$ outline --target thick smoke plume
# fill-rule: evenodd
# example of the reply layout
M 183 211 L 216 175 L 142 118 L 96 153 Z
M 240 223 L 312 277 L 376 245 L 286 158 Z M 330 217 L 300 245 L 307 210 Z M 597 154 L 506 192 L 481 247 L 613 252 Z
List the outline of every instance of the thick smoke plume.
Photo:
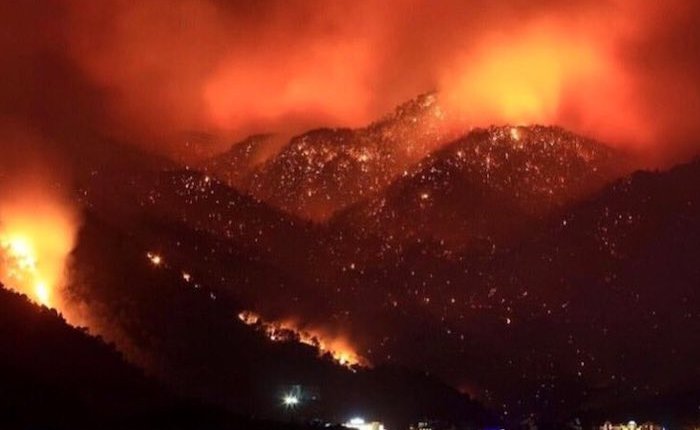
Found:
M 40 112 L 28 105 L 23 93 L 38 76 L 48 73 L 52 92 L 65 97 L 58 105 L 73 105 L 69 120 L 83 119 L 103 134 L 135 142 L 170 154 L 181 153 L 188 132 L 209 132 L 227 142 L 257 132 L 292 133 L 319 126 L 358 126 L 376 118 L 397 104 L 426 91 L 438 90 L 457 120 L 476 127 L 505 122 L 558 124 L 618 145 L 639 149 L 655 156 L 670 157 L 696 153 L 700 92 L 695 78 L 700 70 L 699 46 L 700 7 L 690 0 L 673 0 L 661 3 L 620 0 L 563 2 L 511 0 L 502 2 L 401 0 L 356 2 L 290 1 L 155 0 L 140 2 L 112 0 L 97 2 L 10 2 L 2 7 L 7 24 L 1 37 L 4 51 L 24 71 L 5 71 L 14 77 L 2 97 L 12 97 L 20 110 L 56 118 L 54 99 Z

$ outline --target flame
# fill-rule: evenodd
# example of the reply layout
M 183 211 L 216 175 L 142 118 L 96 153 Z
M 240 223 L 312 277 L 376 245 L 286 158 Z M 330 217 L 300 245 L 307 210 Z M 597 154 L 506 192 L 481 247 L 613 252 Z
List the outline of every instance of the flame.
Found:
M 61 296 L 61 290 L 65 281 L 65 268 L 68 257 L 73 248 L 77 225 L 73 212 L 64 204 L 41 193 L 33 193 L 29 192 L 18 199 L 12 199 L 0 203 L 0 280 L 9 288 L 25 295 L 38 304 L 54 308 L 65 314 L 65 303 Z
M 291 320 L 279 321 L 266 321 L 259 315 L 250 311 L 242 311 L 238 316 L 241 321 L 247 325 L 256 327 L 265 334 L 267 338 L 274 342 L 296 341 L 313 347 L 318 350 L 319 355 L 329 354 L 335 362 L 351 369 L 358 366 L 363 367 L 369 366 L 369 362 L 363 357 L 357 353 L 355 349 L 344 336 L 333 336 L 320 329 L 301 328 L 297 323 Z

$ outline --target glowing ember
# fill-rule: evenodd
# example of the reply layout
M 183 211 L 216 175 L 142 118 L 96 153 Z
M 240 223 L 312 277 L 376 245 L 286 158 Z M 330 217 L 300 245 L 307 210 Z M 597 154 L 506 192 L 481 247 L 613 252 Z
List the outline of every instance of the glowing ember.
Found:
M 159 266 L 163 264 L 163 259 L 161 255 L 152 252 L 148 252 L 146 255 L 150 262 L 155 266 Z
M 517 127 L 511 127 L 510 131 L 510 135 L 512 139 L 517 141 L 520 140 L 520 132 Z
M 351 368 L 358 367 L 356 366 L 365 367 L 370 366 L 367 360 L 358 354 L 345 338 L 335 336 L 329 336 L 320 330 L 305 329 L 300 328 L 294 323 L 290 321 L 277 322 L 264 320 L 256 313 L 249 311 L 242 311 L 238 316 L 241 321 L 247 325 L 251 326 L 255 326 L 268 337 L 271 341 L 280 342 L 296 341 L 313 347 L 318 350 L 319 355 L 329 354 L 338 364 Z

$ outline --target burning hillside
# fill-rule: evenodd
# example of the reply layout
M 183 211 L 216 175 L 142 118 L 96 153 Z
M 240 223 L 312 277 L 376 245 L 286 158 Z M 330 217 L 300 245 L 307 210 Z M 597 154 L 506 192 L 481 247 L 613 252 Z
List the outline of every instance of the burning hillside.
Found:
M 291 320 L 281 321 L 266 321 L 259 315 L 250 311 L 242 311 L 237 317 L 247 325 L 252 326 L 266 335 L 268 339 L 274 342 L 299 342 L 313 347 L 318 350 L 319 355 L 329 355 L 339 364 L 352 369 L 356 367 L 366 367 L 370 364 L 366 359 L 359 355 L 346 339 L 340 336 L 330 336 L 323 330 L 302 328 Z
M 698 154 L 700 144 L 700 3 L 687 0 L 637 2 L 630 0 L 443 0 L 328 1 L 316 0 L 145 0 L 0 2 L 0 122 L 0 284 L 26 296 L 40 314 L 64 314 L 68 322 L 114 343 L 127 359 L 190 397 L 254 416 L 286 420 L 319 418 L 341 423 L 357 410 L 393 416 L 388 428 L 408 428 L 411 421 L 444 418 L 456 427 L 469 422 L 469 400 L 438 381 L 465 387 L 499 413 L 506 427 L 539 414 L 559 423 L 602 398 L 658 396 L 680 387 L 693 391 L 700 387 L 699 351 L 700 165 L 696 162 L 664 172 L 630 174 L 631 168 L 669 168 Z M 278 386 L 319 386 L 319 404 L 282 410 Z M 48 410 L 38 401 L 29 410 Z
M 75 213 L 64 201 L 48 195 L 45 191 L 30 188 L 24 190 L 20 196 L 13 198 L 5 198 L 0 204 L 0 278 L 8 287 L 28 296 L 32 300 L 45 306 L 56 309 L 70 317 L 70 312 L 63 294 L 66 278 L 67 259 L 73 248 L 77 229 L 77 221 Z

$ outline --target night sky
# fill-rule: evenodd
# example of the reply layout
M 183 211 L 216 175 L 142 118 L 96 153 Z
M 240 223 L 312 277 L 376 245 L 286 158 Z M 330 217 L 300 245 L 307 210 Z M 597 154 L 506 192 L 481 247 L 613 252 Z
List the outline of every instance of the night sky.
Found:
M 386 402 L 399 386 L 469 400 L 455 409 L 483 407 L 497 421 L 516 424 L 529 415 L 560 423 L 574 416 L 613 415 L 624 408 L 658 421 L 668 416 L 643 404 L 665 404 L 686 393 L 698 402 L 677 413 L 697 417 L 700 410 L 700 185 L 700 6 L 694 1 L 428 1 L 91 1 L 3 2 L 0 11 L 0 283 L 63 315 L 68 323 L 115 345 L 128 362 L 186 395 L 245 414 L 281 419 L 264 403 L 286 384 L 347 388 L 308 414 L 340 420 L 358 403 L 389 422 L 404 424 L 397 411 L 418 410 L 408 389 L 393 411 Z M 456 419 L 448 407 L 422 412 L 423 418 Z M 249 398 L 227 391 L 238 383 L 252 391 Z

